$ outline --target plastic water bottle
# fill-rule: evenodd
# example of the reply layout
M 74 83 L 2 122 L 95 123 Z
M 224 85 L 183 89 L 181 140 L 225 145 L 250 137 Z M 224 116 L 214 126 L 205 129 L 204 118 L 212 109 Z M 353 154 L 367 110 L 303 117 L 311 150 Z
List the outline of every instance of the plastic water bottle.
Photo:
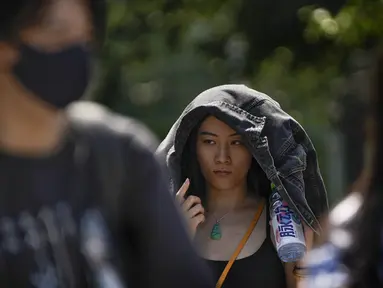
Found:
M 300 218 L 288 205 L 281 197 L 276 190 L 275 185 L 271 183 L 270 210 L 270 216 L 272 223 L 277 251 L 279 258 L 284 262 L 294 262 L 300 260 L 304 255 L 306 251 L 305 237 L 304 236 L 303 227 Z

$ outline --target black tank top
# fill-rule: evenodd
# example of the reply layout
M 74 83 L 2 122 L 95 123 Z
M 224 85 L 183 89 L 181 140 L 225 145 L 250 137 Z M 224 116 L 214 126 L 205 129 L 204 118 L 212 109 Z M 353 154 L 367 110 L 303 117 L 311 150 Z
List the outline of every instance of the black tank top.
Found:
M 266 239 L 258 250 L 253 254 L 247 257 L 235 261 L 228 274 L 223 284 L 222 288 L 252 288 L 257 287 L 264 288 L 286 288 L 286 279 L 283 265 L 277 254 L 272 242 L 270 235 L 270 229 L 267 229 Z M 228 261 L 224 261 L 206 260 L 212 271 L 214 278 L 217 282 Z M 269 221 L 269 214 L 267 208 L 267 224 Z

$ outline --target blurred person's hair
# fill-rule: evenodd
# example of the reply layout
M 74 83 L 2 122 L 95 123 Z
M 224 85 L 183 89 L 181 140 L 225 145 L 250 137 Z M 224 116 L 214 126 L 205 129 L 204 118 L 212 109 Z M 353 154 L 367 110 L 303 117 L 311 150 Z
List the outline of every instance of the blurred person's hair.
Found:
M 359 192 L 362 196 L 363 201 L 358 211 L 348 222 L 344 223 L 344 227 L 350 234 L 352 240 L 350 245 L 343 250 L 342 257 L 343 263 L 348 269 L 351 276 L 351 283 L 349 287 L 376 287 L 376 283 L 379 283 L 379 268 L 383 263 L 383 255 L 382 250 L 383 238 L 383 53 L 379 53 L 378 58 L 372 79 L 372 97 L 370 103 L 371 115 L 367 122 L 367 136 L 368 148 L 372 149 L 371 160 L 358 180 L 354 186 L 354 191 Z
M 18 32 L 23 29 L 39 22 L 43 16 L 44 10 L 47 5 L 49 5 L 52 0 L 5 0 L 3 6 L 0 10 L 0 41 L 8 41 L 17 40 Z M 106 0 L 84 0 L 89 6 L 91 12 L 94 25 L 95 37 L 97 43 L 101 44 L 104 39 L 106 24 Z

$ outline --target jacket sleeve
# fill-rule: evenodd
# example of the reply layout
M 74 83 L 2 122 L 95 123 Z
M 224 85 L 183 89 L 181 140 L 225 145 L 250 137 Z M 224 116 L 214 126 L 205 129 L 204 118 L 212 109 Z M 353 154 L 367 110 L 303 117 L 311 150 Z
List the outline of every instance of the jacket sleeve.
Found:
M 269 148 L 274 160 L 275 167 L 279 171 L 286 189 L 296 202 L 303 206 L 307 203 L 317 219 L 319 219 L 328 212 L 328 202 L 326 189 L 319 168 L 317 155 L 314 146 L 306 132 L 300 124 L 283 110 L 275 101 L 265 98 L 260 105 L 255 108 L 252 112 L 257 116 L 262 117 L 266 117 L 266 122 L 262 134 L 267 137 Z
M 128 166 L 128 174 L 129 182 L 126 187 L 126 192 L 121 200 L 121 207 L 126 223 L 124 231 L 126 241 L 130 246 L 130 254 L 133 271 L 130 281 L 133 287 L 165 287 L 170 288 L 175 287 L 214 287 L 205 263 L 197 254 L 188 236 L 187 231 L 173 199 L 168 191 L 166 182 L 165 171 L 149 150 L 135 141 L 127 152 L 126 159 Z

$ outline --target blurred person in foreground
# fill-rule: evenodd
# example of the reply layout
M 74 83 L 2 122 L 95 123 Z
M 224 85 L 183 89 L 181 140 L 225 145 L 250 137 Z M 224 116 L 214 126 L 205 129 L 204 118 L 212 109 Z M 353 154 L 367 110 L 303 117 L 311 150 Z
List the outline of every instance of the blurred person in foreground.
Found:
M 3 4 L 0 14 L 0 244 L 0 287 L 26 287 L 50 288 L 59 287 L 114 287 L 212 287 L 200 259 L 194 251 L 174 201 L 169 194 L 163 172 L 152 153 L 156 144 L 150 132 L 139 122 L 113 114 L 101 106 L 90 102 L 76 102 L 84 93 L 90 81 L 93 53 L 100 45 L 105 13 L 105 1 L 81 0 L 13 0 Z
M 279 104 L 268 96 L 243 85 L 223 85 L 206 90 L 199 95 L 187 106 L 156 152 L 165 157 L 167 166 L 170 172 L 172 191 L 179 202 L 189 225 L 190 234 L 202 258 L 210 265 L 217 287 L 234 288 L 258 287 L 277 288 L 296 287 L 295 271 L 301 263 L 283 263 L 278 256 L 275 246 L 274 230 L 269 225 L 270 220 L 269 199 L 272 192 L 271 183 L 275 185 L 278 192 L 303 221 L 305 229 L 305 240 L 308 250 L 312 244 L 315 231 L 320 232 L 320 216 L 327 212 L 327 195 L 318 165 L 315 149 L 307 134 L 299 124 L 281 108 Z M 277 239 L 281 235 L 276 228 Z
M 383 219 L 382 215 L 383 207 L 383 126 L 383 54 L 380 53 L 372 79 L 372 97 L 370 104 L 372 112 L 367 123 L 367 146 L 370 150 L 369 159 L 365 159 L 367 164 L 360 178 L 353 187 L 353 192 L 332 210 L 328 218 L 328 225 L 327 238 L 323 245 L 309 253 L 305 265 L 308 269 L 309 278 L 301 284 L 302 288 L 341 288 L 383 287 Z

